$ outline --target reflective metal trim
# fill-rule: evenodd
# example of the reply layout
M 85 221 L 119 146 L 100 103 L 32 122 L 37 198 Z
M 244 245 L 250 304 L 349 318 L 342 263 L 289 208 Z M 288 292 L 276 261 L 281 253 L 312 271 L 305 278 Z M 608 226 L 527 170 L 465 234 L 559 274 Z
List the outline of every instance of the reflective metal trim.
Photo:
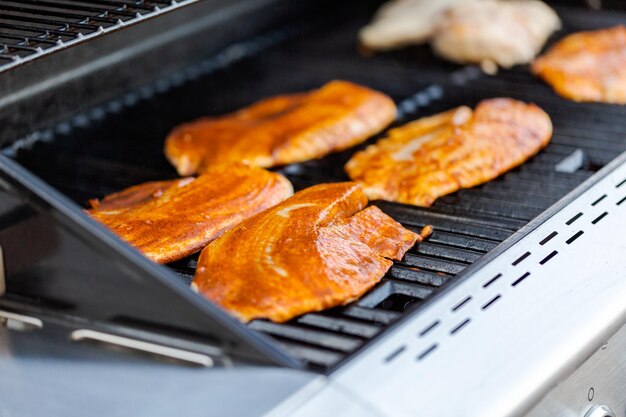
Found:
M 80 329 L 72 332 L 70 337 L 74 341 L 82 341 L 87 340 L 107 343 L 132 349 L 163 356 L 207 367 L 212 367 L 214 363 L 211 357 L 201 354 L 142 341 L 87 329 Z
M 0 323 L 4 323 L 6 327 L 11 329 L 23 331 L 24 330 L 39 329 L 43 327 L 43 323 L 40 319 L 33 317 L 10 312 L 4 310 L 0 310 Z

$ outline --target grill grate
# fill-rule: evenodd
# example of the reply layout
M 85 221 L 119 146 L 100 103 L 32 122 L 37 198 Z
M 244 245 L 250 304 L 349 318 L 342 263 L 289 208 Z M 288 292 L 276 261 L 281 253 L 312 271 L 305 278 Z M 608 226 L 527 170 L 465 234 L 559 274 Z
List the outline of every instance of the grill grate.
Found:
M 441 287 L 591 175 L 626 149 L 626 108 L 599 104 L 575 104 L 556 97 L 549 88 L 531 77 L 525 68 L 502 72 L 493 78 L 469 69 L 448 76 L 459 68 L 433 58 L 428 48 L 415 48 L 368 58 L 360 56 L 354 49 L 355 32 L 368 19 L 371 9 L 352 15 L 340 25 L 326 25 L 220 71 L 196 78 L 161 93 L 121 99 L 37 135 L 42 140 L 17 152 L 18 161 L 80 204 L 92 197 L 106 194 L 143 181 L 176 177 L 175 172 L 162 156 L 163 138 L 174 125 L 204 115 L 228 112 L 267 95 L 312 88 L 334 78 L 346 78 L 385 91 L 399 101 L 403 121 L 445 110 L 462 104 L 473 105 L 487 97 L 508 96 L 537 103 L 552 116 L 556 132 L 551 144 L 531 161 L 487 184 L 440 198 L 430 209 L 386 202 L 373 203 L 415 232 L 427 223 L 436 227 L 430 239 L 408 253 L 403 261 L 396 263 L 378 286 L 359 300 L 345 307 L 305 315 L 281 325 L 257 320 L 249 326 L 273 337 L 291 354 L 306 361 L 313 370 L 328 371 L 383 331 L 407 311 L 418 307 Z M 347 180 L 342 168 L 354 149 L 318 160 L 286 167 L 281 170 L 298 189 L 322 182 Z M 197 261 L 197 255 L 169 265 L 187 284 L 192 279 Z M 573 172 L 557 172 L 554 166 L 575 152 L 582 152 L 581 165 Z M 588 11 L 565 9 L 563 15 L 567 30 L 579 29 L 580 16 Z M 600 25 L 604 21 L 594 14 L 593 24 Z
M 171 1 L 147 0 L 130 1 L 114 0 L 61 0 L 57 1 L 35 0 L 2 1 L 0 3 L 0 71 L 39 57 L 112 30 L 118 29 L 141 19 L 170 9 L 184 3 L 189 3 L 194 0 Z

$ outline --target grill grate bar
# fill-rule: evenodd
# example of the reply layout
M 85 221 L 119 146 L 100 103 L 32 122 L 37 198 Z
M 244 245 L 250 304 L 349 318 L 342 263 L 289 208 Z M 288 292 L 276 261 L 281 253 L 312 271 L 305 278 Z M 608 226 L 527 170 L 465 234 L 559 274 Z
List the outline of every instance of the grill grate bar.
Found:
M 50 28 L 43 29 L 39 29 L 23 25 L 11 23 L 11 24 L 0 22 L 0 28 L 19 31 L 34 33 L 38 33 L 42 36 L 48 36 L 51 34 L 57 35 L 58 38 L 66 37 L 75 38 L 79 37 L 79 33 L 70 32 L 66 30 L 58 29 L 48 29 Z
M 360 341 L 358 338 L 345 336 L 332 332 L 328 332 L 310 329 L 290 323 L 285 323 L 279 324 L 267 321 L 257 320 L 249 324 L 250 328 L 284 338 L 303 343 L 307 343 L 333 350 L 343 352 L 350 352 L 359 347 Z
M 451 277 L 453 276 L 442 272 L 435 272 L 422 270 L 412 267 L 406 267 L 396 264 L 390 269 L 389 277 L 398 280 L 423 285 L 438 287 L 447 282 Z
M 13 6 L 3 5 L 0 4 L 3 10 L 39 16 L 47 16 L 58 17 L 66 19 L 79 19 L 80 22 L 90 20 L 104 22 L 113 24 L 117 23 L 117 19 L 99 16 L 98 14 L 82 14 L 56 11 L 52 10 Z M 30 18 L 33 22 L 37 21 Z
M 19 50 L 15 58 L 4 56 L 0 66 L 0 70 L 5 70 L 50 53 L 65 46 L 64 43 L 84 42 L 94 36 L 104 35 L 108 30 L 114 30 L 124 25 L 138 22 L 143 16 L 163 12 L 194 0 L 164 1 L 66 0 L 55 1 L 45 0 L 0 0 L 0 26 L 4 36 L 0 36 L 0 50 Z M 41 44 L 42 48 L 27 49 L 34 44 Z
M 97 4 L 116 6 L 124 8 L 144 10 L 147 11 L 153 11 L 160 6 L 166 6 L 174 3 L 171 1 L 133 1 L 111 0 L 89 0 L 90 3 Z
M 6 33 L 0 31 L 0 39 L 9 39 L 19 41 L 20 43 L 29 44 L 35 43 L 40 44 L 55 45 L 58 43 L 52 40 L 39 38 L 35 38 L 24 36 L 19 36 Z
M 20 0 L 19 3 L 23 4 L 36 5 L 60 9 L 77 10 L 96 13 L 96 14 L 111 15 L 116 15 L 126 17 L 135 17 L 137 14 L 124 10 L 109 8 L 101 8 L 75 3 L 57 2 L 53 2 L 42 0 Z
M 87 24 L 78 22 L 66 22 L 61 20 L 29 17 L 13 14 L 4 13 L 0 13 L 0 19 L 22 21 L 22 22 L 37 23 L 52 26 L 51 30 L 52 29 L 59 28 L 64 28 L 68 30 L 71 28 L 84 29 L 92 31 L 98 30 L 100 26 L 91 24 Z

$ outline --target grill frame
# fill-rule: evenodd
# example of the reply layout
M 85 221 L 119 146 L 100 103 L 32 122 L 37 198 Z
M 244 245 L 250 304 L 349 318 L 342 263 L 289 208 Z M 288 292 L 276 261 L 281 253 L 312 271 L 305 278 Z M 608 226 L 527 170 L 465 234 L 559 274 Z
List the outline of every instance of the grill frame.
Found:
M 448 96 L 444 94 L 442 95 L 439 89 L 429 86 L 424 89 L 422 89 L 408 99 L 400 103 L 400 108 L 405 110 L 406 117 L 406 110 L 411 108 L 420 109 L 428 108 L 431 113 L 433 110 L 432 102 L 443 98 L 445 100 Z M 470 86 L 475 79 L 473 77 L 477 74 L 475 69 L 471 69 L 462 70 L 451 75 L 450 80 L 444 84 L 444 89 L 462 86 L 466 84 Z M 478 227 L 483 227 L 484 223 L 482 219 L 485 215 L 475 217 L 471 222 Z M 487 253 L 497 256 L 505 248 L 501 245 Z M 518 222 L 515 224 L 526 223 L 517 221 L 515 218 L 508 218 L 506 219 L 501 219 L 502 224 L 509 224 L 510 227 L 511 222 Z M 21 146 L 27 145 L 31 142 L 36 142 L 40 139 L 35 139 L 19 142 L 16 150 Z M 435 211 L 430 214 L 436 217 L 445 218 L 446 213 L 441 214 Z M 341 366 L 342 361 L 338 361 L 332 368 L 325 370 L 329 372 L 337 367 Z M 75 119 L 73 123 L 80 128 L 81 119 Z M 87 120 L 96 120 L 99 118 L 93 115 L 88 115 Z M 387 318 L 379 318 L 376 320 L 387 320 L 394 317 L 391 315 L 387 315 Z M 38 132 L 45 142 L 46 132 Z M 364 299 L 368 302 L 374 303 L 375 301 L 366 299 L 373 294 L 371 294 Z M 404 317 L 408 317 L 416 313 L 414 311 L 411 313 L 407 313 Z M 381 338 L 379 337 L 388 330 L 384 330 L 376 337 Z M 135 101 L 141 100 L 141 94 Z M 389 207 L 394 206 L 391 204 L 385 204 Z M 463 280 L 460 278 L 455 281 L 459 282 Z M 390 329 L 394 327 L 393 325 L 386 329 Z M 363 314 L 362 310 L 357 314 Z M 423 224 L 416 225 L 417 228 Z M 430 299 L 434 301 L 437 297 Z M 419 306 L 413 309 L 418 310 Z M 462 276 L 466 276 L 465 271 Z M 335 156 L 330 158 L 337 158 Z M 449 265 L 453 265 L 451 262 Z
M 0 73 L 59 51 L 110 33 L 149 18 L 153 18 L 190 4 L 198 0 L 184 0 L 176 2 L 167 1 L 115 2 L 100 0 L 91 0 L 79 3 L 72 1 L 62 0 L 55 3 L 37 0 L 13 1 L 2 0 L 0 4 L 0 39 L 10 39 L 12 40 L 0 42 Z M 29 53 L 23 56 L 16 55 L 11 49 L 21 50 Z M 23 33 L 33 33 L 33 36 Z

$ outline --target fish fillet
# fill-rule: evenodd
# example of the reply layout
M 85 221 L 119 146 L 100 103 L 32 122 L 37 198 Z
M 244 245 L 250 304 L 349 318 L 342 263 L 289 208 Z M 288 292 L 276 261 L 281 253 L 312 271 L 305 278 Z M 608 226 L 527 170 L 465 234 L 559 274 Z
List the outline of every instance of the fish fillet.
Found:
M 535 60 L 532 66 L 533 73 L 540 77 L 553 87 L 558 94 L 566 98 L 577 101 L 603 102 L 621 104 L 626 104 L 626 27 L 622 25 L 611 28 L 586 32 L 582 32 L 567 36 L 555 44 L 547 53 Z
M 435 52 L 446 59 L 459 63 L 482 63 L 484 68 L 490 68 L 490 64 L 496 64 L 507 69 L 514 65 L 528 63 L 537 55 L 551 34 L 560 27 L 560 21 L 556 13 L 542 1 L 534 0 L 478 0 L 464 3 L 450 9 L 444 14 L 435 31 L 431 44 Z
M 549 116 L 537 106 L 506 98 L 483 100 L 474 110 L 464 106 L 429 117 L 422 118 L 395 129 L 390 130 L 387 137 L 355 154 L 344 168 L 350 178 L 361 183 L 369 199 L 381 199 L 422 206 L 429 206 L 440 196 L 489 181 L 520 164 L 546 146 L 552 135 L 552 125 Z
M 88 201 L 94 211 L 106 211 L 127 209 L 133 206 L 152 200 L 161 196 L 163 192 L 171 188 L 182 187 L 196 179 L 192 177 L 163 181 L 157 181 L 149 182 L 127 188 L 119 192 L 114 193 L 107 196 L 101 200 L 94 199 Z
M 379 281 L 392 264 L 391 259 L 399 260 L 417 241 L 421 241 L 421 236 L 404 228 L 376 207 L 366 207 L 367 198 L 357 183 L 320 184 L 299 192 L 286 201 L 247 220 L 223 235 L 202 251 L 194 280 L 195 286 L 199 292 L 244 322 L 260 318 L 281 322 L 302 314 L 348 303 L 358 298 Z
M 385 50 L 430 42 L 433 49 L 441 56 L 454 62 L 463 63 L 481 63 L 485 70 L 495 71 L 498 65 L 505 67 L 530 62 L 541 49 L 551 34 L 560 27 L 560 21 L 556 13 L 542 1 L 534 0 L 393 0 L 383 5 L 376 14 L 371 23 L 363 28 L 359 34 L 360 43 L 371 50 Z
M 414 44 L 420 44 L 428 41 L 434 33 L 438 23 L 445 11 L 452 6 L 469 0 L 393 0 L 384 4 L 376 13 L 371 23 L 361 29 L 359 33 L 359 39 L 362 45 L 373 50 L 388 50 Z
M 103 224 L 127 242 L 141 251 L 144 255 L 158 263 L 168 263 L 185 257 L 201 249 L 224 232 L 251 216 L 277 204 L 293 194 L 292 185 L 283 176 L 258 168 L 249 167 L 242 164 L 233 164 L 213 167 L 196 179 L 191 178 L 142 184 L 104 198 L 101 202 L 92 200 L 92 209 L 86 211 L 90 216 Z
M 381 93 L 346 81 L 333 81 L 312 92 L 279 96 L 263 100 L 234 113 L 219 117 L 204 118 L 180 126 L 172 131 L 166 141 L 165 154 L 181 175 L 203 172 L 212 165 L 227 162 L 243 162 L 254 166 L 269 167 L 303 161 L 321 157 L 331 152 L 343 150 L 360 143 L 383 129 L 395 119 L 396 109 L 392 99 Z

